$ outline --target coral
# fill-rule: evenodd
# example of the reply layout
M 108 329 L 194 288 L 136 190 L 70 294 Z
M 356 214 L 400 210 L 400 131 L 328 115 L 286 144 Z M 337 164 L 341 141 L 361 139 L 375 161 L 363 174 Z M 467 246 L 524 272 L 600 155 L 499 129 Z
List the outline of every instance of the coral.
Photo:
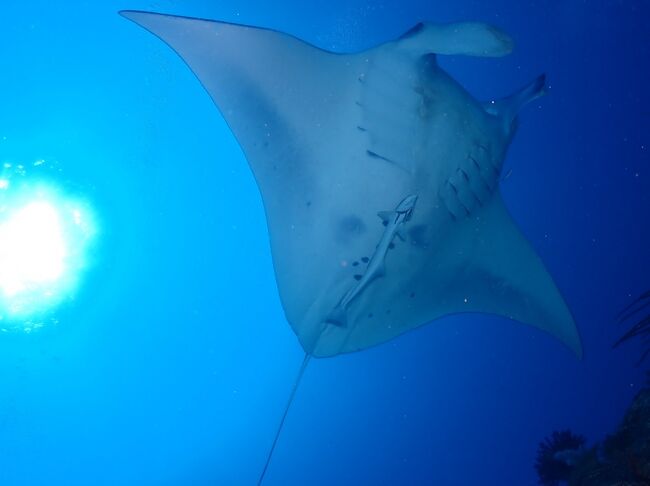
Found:
M 539 444 L 535 466 L 539 478 L 540 484 L 547 486 L 557 486 L 563 481 L 568 481 L 575 465 L 575 461 L 579 459 L 582 449 L 585 443 L 585 438 L 581 436 L 573 434 L 569 429 L 562 431 L 554 431 L 551 436 L 547 438 Z
M 634 324 L 614 343 L 613 347 L 616 348 L 622 343 L 628 341 L 634 337 L 643 338 L 644 342 L 645 348 L 640 358 L 637 363 L 637 366 L 640 366 L 650 354 L 650 315 L 644 315 L 650 305 L 650 291 L 647 291 L 642 294 L 625 308 L 621 312 L 618 317 L 618 320 L 621 324 L 634 319 Z
M 633 484 L 650 484 L 650 388 L 645 388 L 636 395 L 621 424 L 615 433 L 607 437 L 603 444 L 603 450 L 604 462 L 611 464 L 618 464 L 621 469 L 625 470 L 625 475 L 620 478 L 625 478 Z
M 583 437 L 574 435 L 569 431 L 555 432 L 539 445 L 536 466 L 541 485 L 556 486 L 563 482 L 571 486 L 650 486 L 650 388 L 644 388 L 636 396 L 628 409 L 620 426 L 600 444 L 588 449 L 583 449 L 585 441 Z
M 585 441 L 583 437 L 574 435 L 568 430 L 554 433 L 539 445 L 535 467 L 538 473 L 540 483 L 546 486 L 555 486 L 565 482 L 569 486 L 650 486 L 650 371 L 648 371 L 646 387 L 639 391 L 627 411 L 621 424 L 613 434 L 608 435 L 604 441 L 587 450 L 583 449 Z M 637 365 L 641 365 L 650 354 L 650 290 L 642 294 L 625 308 L 618 316 L 619 323 L 633 322 L 626 332 L 614 343 L 613 348 L 633 339 L 643 339 L 644 349 Z

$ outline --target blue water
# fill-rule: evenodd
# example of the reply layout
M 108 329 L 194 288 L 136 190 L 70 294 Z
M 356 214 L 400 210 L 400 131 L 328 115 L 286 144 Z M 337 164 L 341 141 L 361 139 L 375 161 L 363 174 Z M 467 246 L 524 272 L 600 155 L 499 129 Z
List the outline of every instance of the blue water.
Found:
M 309 4 L 293 0 L 261 1 L 60 2 L 4 0 L 0 12 L 0 161 L 56 160 L 61 184 L 78 188 L 95 206 L 99 229 L 90 267 L 73 300 L 54 310 L 59 323 L 31 333 L 0 334 L 0 485 L 246 485 L 255 483 L 303 355 L 284 317 L 276 289 L 260 195 L 237 143 L 198 82 L 176 55 L 158 39 L 115 14 L 120 9 L 142 9 L 272 27 L 334 51 L 356 51 L 398 36 L 419 21 L 480 20 L 496 24 L 516 38 L 516 52 L 500 60 L 441 56 L 440 64 L 480 99 L 506 95 L 544 71 L 551 85 L 549 95 L 526 108 L 505 165 L 513 172 L 501 187 L 508 208 L 553 275 L 577 319 L 586 354 L 581 362 L 556 340 L 532 328 L 498 318 L 478 315 L 449 317 L 364 352 L 310 362 L 264 482 L 269 485 L 536 485 L 533 465 L 537 443 L 556 428 L 572 428 L 593 443 L 614 429 L 644 379 L 644 368 L 634 368 L 641 343 L 610 350 L 621 329 L 614 324 L 617 311 L 650 285 L 649 214 L 650 39 L 648 2 L 626 0 L 476 1 L 333 1 Z

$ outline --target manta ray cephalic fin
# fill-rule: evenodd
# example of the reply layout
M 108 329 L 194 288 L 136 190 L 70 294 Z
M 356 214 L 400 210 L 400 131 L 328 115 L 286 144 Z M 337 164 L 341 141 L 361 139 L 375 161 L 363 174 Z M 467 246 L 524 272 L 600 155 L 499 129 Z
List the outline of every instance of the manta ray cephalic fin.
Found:
M 422 22 L 410 29 L 397 41 L 401 47 L 413 51 L 415 55 L 422 55 L 430 53 L 449 55 L 463 55 L 485 57 L 500 57 L 511 53 L 514 47 L 514 42 L 506 33 L 491 25 L 479 22 L 465 22 L 444 24 L 428 23 Z

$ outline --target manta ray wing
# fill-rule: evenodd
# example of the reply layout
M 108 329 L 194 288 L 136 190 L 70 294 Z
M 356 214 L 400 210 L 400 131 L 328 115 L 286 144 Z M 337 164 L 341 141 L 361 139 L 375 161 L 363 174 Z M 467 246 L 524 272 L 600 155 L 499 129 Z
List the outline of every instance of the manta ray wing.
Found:
M 498 194 L 482 210 L 479 216 L 467 218 L 462 222 L 453 224 L 460 226 L 446 246 L 448 254 L 441 259 L 452 269 L 459 272 L 455 278 L 448 279 L 437 298 L 445 303 L 446 313 L 466 311 L 496 314 L 535 326 L 551 334 L 562 341 L 578 356 L 582 355 L 581 342 L 572 316 L 563 298 L 539 257 L 514 223 Z
M 354 107 L 353 94 L 347 89 L 354 79 L 346 56 L 333 54 L 311 46 L 291 36 L 271 30 L 212 21 L 144 12 L 124 11 L 122 15 L 149 30 L 171 46 L 195 73 L 219 109 L 238 140 L 260 189 L 266 213 L 279 292 L 287 318 L 299 335 L 301 319 L 315 294 L 326 285 L 327 273 L 320 268 L 320 263 L 327 261 L 327 245 L 311 243 L 329 221 L 317 219 L 327 192 L 335 182 L 337 166 L 327 157 L 345 136 L 345 126 L 340 126 L 339 120 L 346 117 L 345 110 Z M 331 172 L 326 172 L 322 167 L 330 167 Z
M 509 53 L 513 42 L 499 30 L 481 23 L 443 25 L 420 24 L 399 39 L 357 54 L 333 54 L 276 31 L 210 21 L 140 12 L 121 13 L 163 39 L 187 62 L 217 105 L 241 145 L 257 181 L 265 207 L 278 286 L 286 316 L 307 354 L 321 357 L 359 350 L 385 341 L 439 317 L 458 312 L 487 312 L 529 323 L 556 336 L 580 356 L 580 342 L 572 316 L 543 264 L 510 218 L 499 195 L 498 182 L 507 147 L 513 135 L 518 108 L 543 92 L 543 77 L 511 98 L 484 107 L 436 65 L 435 54 L 499 56 Z M 410 195 L 418 199 L 408 216 L 397 220 L 389 241 L 378 213 L 399 212 L 398 204 Z

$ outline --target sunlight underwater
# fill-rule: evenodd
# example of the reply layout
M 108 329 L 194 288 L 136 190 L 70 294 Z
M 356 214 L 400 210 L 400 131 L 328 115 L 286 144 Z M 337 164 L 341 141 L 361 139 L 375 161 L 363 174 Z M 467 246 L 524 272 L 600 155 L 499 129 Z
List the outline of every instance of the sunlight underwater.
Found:
M 91 205 L 85 198 L 72 194 L 50 174 L 40 175 L 44 170 L 52 172 L 53 167 L 40 160 L 27 167 L 22 164 L 4 163 L 0 175 L 0 332 L 30 332 L 47 324 L 57 322 L 54 312 L 61 304 L 74 298 L 84 272 L 90 264 L 90 249 L 97 233 L 96 219 Z

